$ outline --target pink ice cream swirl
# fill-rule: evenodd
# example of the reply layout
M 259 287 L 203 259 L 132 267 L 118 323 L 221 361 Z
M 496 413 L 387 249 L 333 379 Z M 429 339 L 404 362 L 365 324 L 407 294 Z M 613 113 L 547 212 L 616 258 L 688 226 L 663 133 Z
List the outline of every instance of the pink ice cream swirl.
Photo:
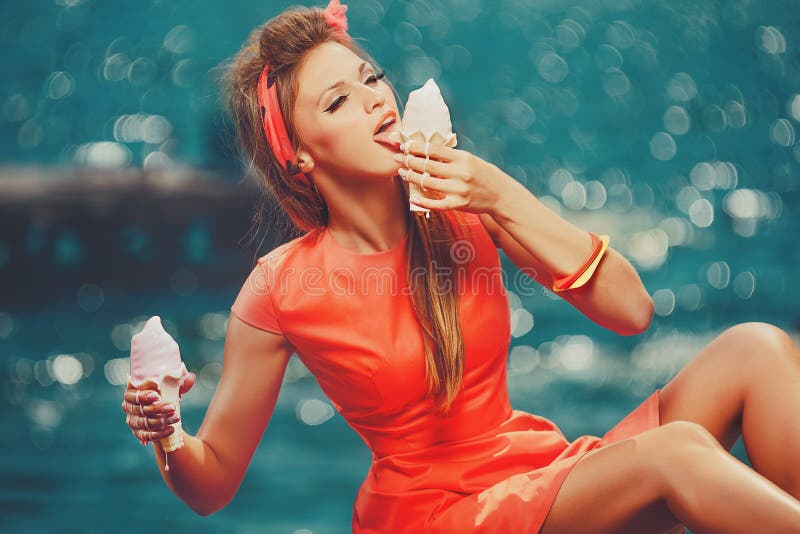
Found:
M 165 376 L 170 376 L 181 379 L 187 375 L 188 371 L 181 359 L 179 348 L 174 339 L 164 330 L 159 316 L 153 316 L 146 323 L 143 329 L 137 334 L 132 337 L 131 344 L 130 367 L 131 372 L 129 380 L 134 387 L 140 387 L 145 381 L 150 380 L 156 383 L 160 386 Z

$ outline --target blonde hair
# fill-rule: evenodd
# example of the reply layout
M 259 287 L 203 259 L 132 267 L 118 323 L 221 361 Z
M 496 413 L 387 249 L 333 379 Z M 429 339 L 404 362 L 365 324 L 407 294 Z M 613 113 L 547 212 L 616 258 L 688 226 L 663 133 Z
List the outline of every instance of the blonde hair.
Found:
M 291 111 L 294 107 L 298 88 L 297 71 L 307 53 L 320 44 L 331 41 L 340 43 L 374 66 L 376 62 L 354 39 L 344 42 L 327 24 L 319 7 L 306 8 L 293 6 L 252 31 L 240 51 L 224 63 L 221 82 L 225 108 L 233 121 L 240 156 L 264 183 L 261 208 L 253 215 L 254 226 L 260 226 L 265 219 L 265 203 L 271 196 L 295 228 L 287 227 L 289 236 L 316 229 L 322 229 L 328 225 L 328 208 L 309 178 L 309 185 L 291 177 L 279 163 L 268 145 L 262 126 L 256 93 L 258 79 L 267 61 L 276 74 L 277 94 L 289 138 L 295 151 L 300 148 L 300 140 L 293 123 Z M 456 238 L 456 229 L 450 225 L 445 213 L 432 210 L 429 218 L 414 212 L 405 250 L 413 306 L 422 329 L 429 395 L 434 397 L 438 412 L 446 414 L 461 387 L 464 363 L 464 347 L 459 321 L 455 263 L 451 253 L 451 245 Z M 443 282 L 451 289 L 444 291 L 436 285 Z M 442 280 L 441 272 L 451 273 L 449 280 Z M 411 280 L 412 272 L 420 276 L 421 280 Z

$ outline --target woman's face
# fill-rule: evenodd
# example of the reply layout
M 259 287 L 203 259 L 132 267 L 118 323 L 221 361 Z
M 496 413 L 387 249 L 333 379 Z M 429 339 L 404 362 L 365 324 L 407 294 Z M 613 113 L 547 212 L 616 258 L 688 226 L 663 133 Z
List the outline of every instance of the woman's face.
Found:
M 385 119 L 386 112 L 394 112 L 395 122 L 387 131 L 400 130 L 400 118 L 393 92 L 384 79 L 378 79 L 373 66 L 339 43 L 327 42 L 309 52 L 297 73 L 298 93 L 293 112 L 294 124 L 300 136 L 301 146 L 298 156 L 307 162 L 310 156 L 314 166 L 325 170 L 327 175 L 361 178 L 366 180 L 387 179 L 396 176 L 399 165 L 391 157 L 400 149 L 374 139 L 374 132 Z M 329 90 L 330 86 L 341 81 L 340 85 Z

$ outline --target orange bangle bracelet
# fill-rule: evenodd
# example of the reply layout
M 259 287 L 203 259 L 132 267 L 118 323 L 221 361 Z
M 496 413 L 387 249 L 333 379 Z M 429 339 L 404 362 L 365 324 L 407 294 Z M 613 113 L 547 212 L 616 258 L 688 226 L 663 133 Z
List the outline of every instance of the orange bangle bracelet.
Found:
M 582 266 L 573 273 L 560 277 L 554 279 L 552 290 L 558 292 L 579 287 L 583 285 L 590 279 L 606 249 L 610 240 L 609 235 L 599 235 L 593 232 L 588 232 L 592 239 L 592 251 Z

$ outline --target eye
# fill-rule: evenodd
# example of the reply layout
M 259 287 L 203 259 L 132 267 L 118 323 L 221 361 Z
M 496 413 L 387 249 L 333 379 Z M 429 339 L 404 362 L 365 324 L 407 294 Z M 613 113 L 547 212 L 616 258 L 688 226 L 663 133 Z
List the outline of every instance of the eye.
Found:
M 336 99 L 325 111 L 334 112 L 342 105 L 349 95 L 343 95 Z M 374 74 L 368 77 L 365 83 L 370 83 L 375 84 L 381 79 L 385 77 L 385 71 L 381 71 L 379 74 L 375 75 Z
M 376 75 L 374 74 L 369 77 L 368 77 L 366 81 L 368 82 L 372 81 L 372 83 L 377 83 L 377 81 L 385 77 L 385 73 L 386 72 L 382 71 Z
M 324 111 L 333 112 L 345 101 L 347 97 L 347 95 L 343 95 L 338 98 L 333 102 L 330 107 Z
M 379 74 L 370 76 L 367 80 L 368 82 L 371 78 L 372 79 L 376 82 L 380 79 L 384 78 L 385 76 L 385 72 L 383 71 L 382 70 Z

